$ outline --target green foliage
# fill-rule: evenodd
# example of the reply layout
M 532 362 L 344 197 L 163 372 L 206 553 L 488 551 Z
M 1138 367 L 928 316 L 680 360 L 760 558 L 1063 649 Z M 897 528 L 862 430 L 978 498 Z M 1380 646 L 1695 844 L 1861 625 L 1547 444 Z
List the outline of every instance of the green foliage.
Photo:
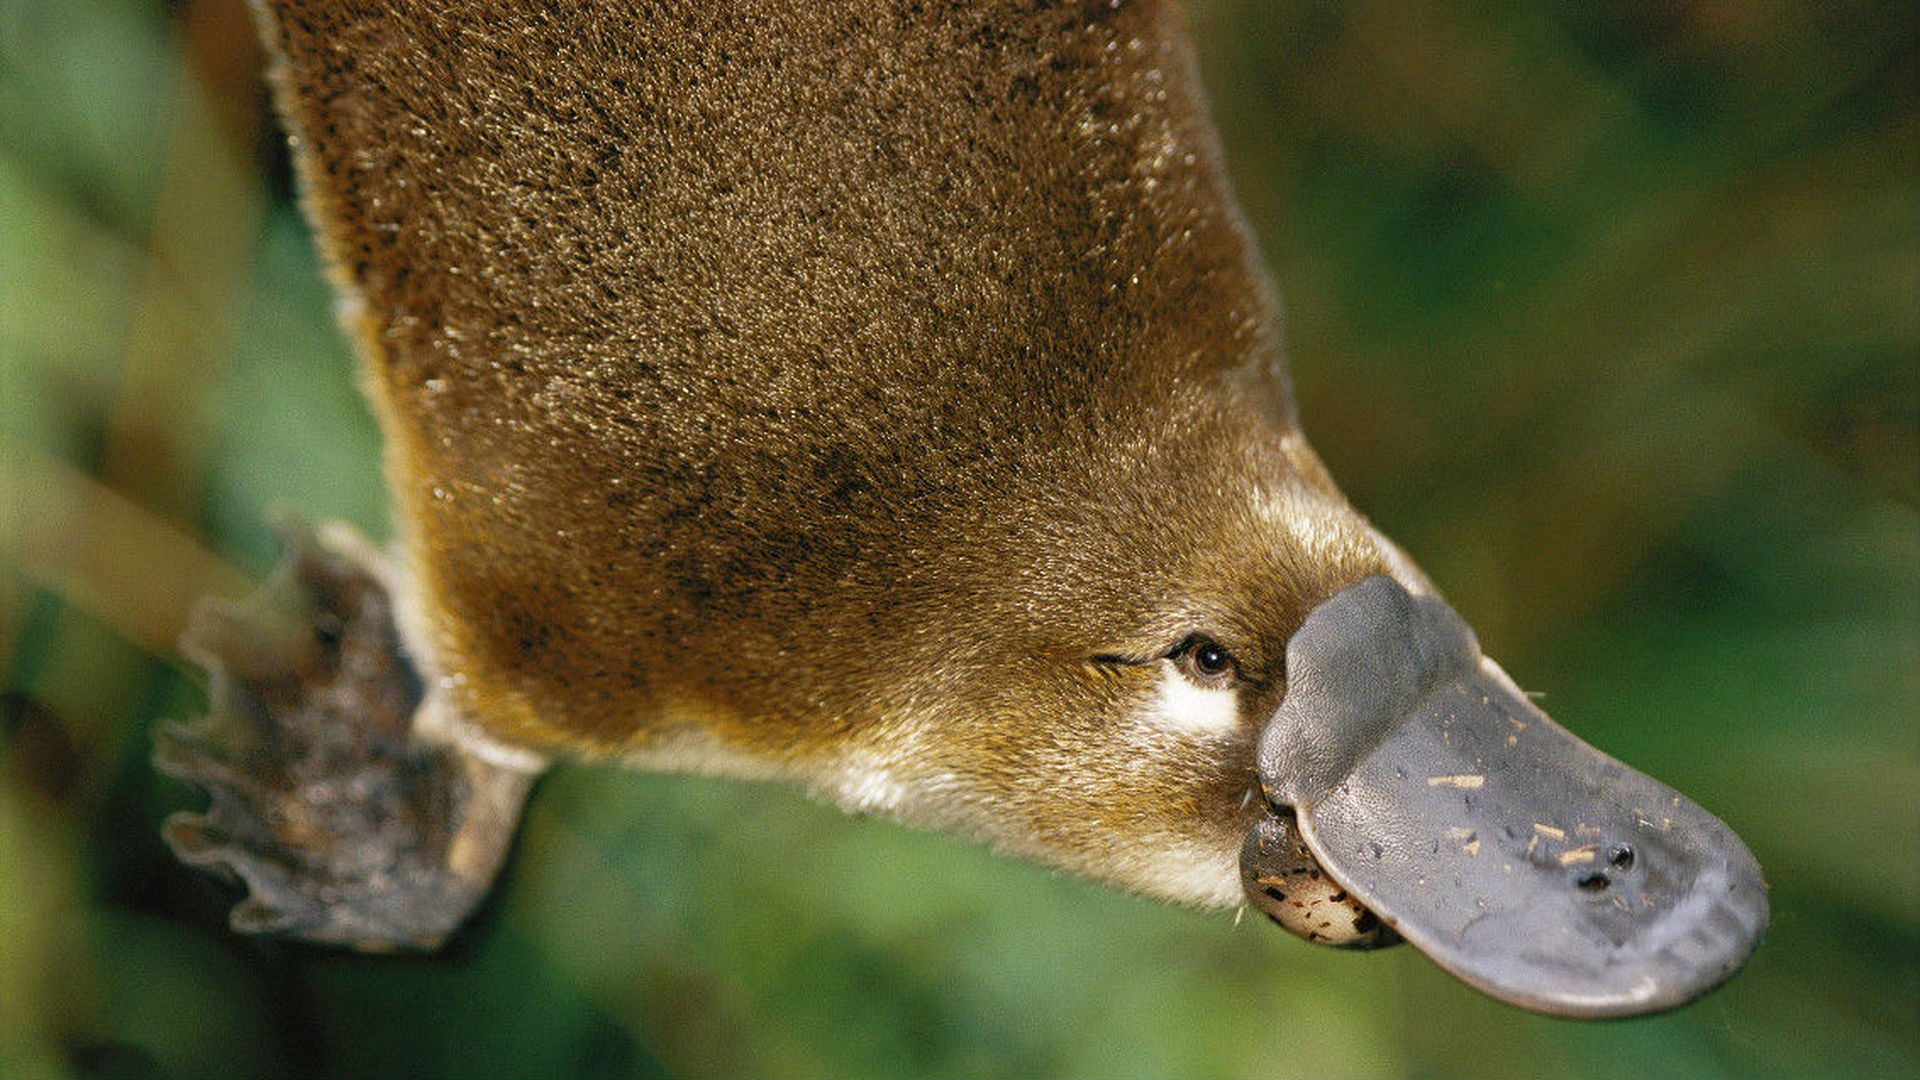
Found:
M 238 589 L 272 560 L 266 511 L 281 502 L 385 534 L 377 447 L 264 114 L 249 29 L 237 0 L 0 0 L 0 665 L 0 1076 L 356 1075 L 1913 1076 L 1920 1067 L 1920 285 L 1915 12 L 1911 3 L 1204 4 L 1190 17 L 1242 200 L 1279 280 L 1307 431 L 1351 496 L 1424 563 L 1497 657 L 1571 729 L 1714 809 L 1749 840 L 1771 880 L 1775 923 L 1748 969 L 1711 997 L 1669 1016 L 1603 1025 L 1546 1020 L 1490 1003 L 1405 949 L 1359 956 L 1312 948 L 1263 924 L 1159 907 L 1005 860 L 951 839 L 844 817 L 783 788 L 567 768 L 543 785 L 499 894 L 473 931 L 440 957 L 364 958 L 232 937 L 222 926 L 233 889 L 175 866 L 156 840 L 159 819 L 195 796 L 149 770 L 147 728 L 201 707 L 170 643 L 195 593 Z

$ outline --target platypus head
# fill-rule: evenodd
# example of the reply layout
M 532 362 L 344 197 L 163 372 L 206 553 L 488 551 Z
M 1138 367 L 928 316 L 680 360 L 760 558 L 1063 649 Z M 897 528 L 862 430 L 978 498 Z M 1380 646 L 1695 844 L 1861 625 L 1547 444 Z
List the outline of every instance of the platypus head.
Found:
M 1005 476 L 971 512 L 942 525 L 938 538 L 913 545 L 931 589 L 914 624 L 895 631 L 909 640 L 897 672 L 904 700 L 880 711 L 909 718 L 922 746 L 906 759 L 936 768 L 911 789 L 936 796 L 914 808 L 980 834 L 1008 849 L 1146 894 L 1180 902 L 1231 906 L 1243 898 L 1238 853 L 1250 829 L 1267 814 L 1255 766 L 1260 736 L 1287 691 L 1288 642 L 1313 610 L 1346 586 L 1405 566 L 1331 485 L 1305 441 L 1227 368 L 1152 389 L 1141 387 L 1113 411 L 1044 412 L 1029 420 L 1027 460 L 1000 462 Z M 1291 928 L 1329 941 L 1352 935 L 1353 910 L 1336 905 L 1296 919 L 1293 906 L 1272 909 Z
M 1641 1013 L 1689 1001 L 1740 966 L 1766 920 L 1765 890 L 1752 857 L 1724 824 L 1671 790 L 1588 747 L 1554 723 L 1494 664 L 1418 570 L 1341 497 L 1284 413 L 1262 407 L 1243 371 L 1184 380 L 1140 415 L 1046 425 L 1063 443 L 1027 463 L 990 511 L 927 555 L 942 586 L 920 629 L 937 650 L 902 665 L 918 747 L 904 759 L 934 769 L 904 782 L 904 814 L 966 829 L 1027 856 L 1167 900 L 1214 905 L 1249 904 L 1308 940 L 1357 947 L 1409 939 L 1454 973 L 1496 997 L 1542 1011 L 1587 1017 Z
M 958 830 L 1032 859 L 1169 901 L 1255 906 L 1302 935 L 1345 944 L 1408 938 L 1469 982 L 1528 1007 L 1594 1016 L 1670 1006 L 1714 984 L 1742 961 L 1766 916 L 1758 868 L 1718 821 L 1555 728 L 1489 661 L 1415 568 L 1346 503 L 1306 443 L 1288 395 L 1271 294 L 1233 202 L 1176 17 L 1157 3 L 904 6 L 868 12 L 817 4 L 701 4 L 641 19 L 623 7 L 489 0 L 462 17 L 432 3 L 281 3 L 261 7 L 306 192 L 383 422 L 409 592 L 405 634 L 452 712 L 489 739 L 675 767 L 798 779 L 850 808 Z

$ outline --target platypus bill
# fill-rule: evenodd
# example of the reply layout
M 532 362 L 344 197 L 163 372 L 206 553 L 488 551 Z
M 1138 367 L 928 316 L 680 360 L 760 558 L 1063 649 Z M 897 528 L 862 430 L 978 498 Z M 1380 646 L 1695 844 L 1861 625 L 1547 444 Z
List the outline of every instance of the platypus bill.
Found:
M 796 782 L 849 809 L 957 831 L 1019 856 L 1171 902 L 1257 908 L 1303 937 L 1350 946 L 1408 940 L 1469 984 L 1521 1007 L 1577 1017 L 1640 1014 L 1692 1000 L 1740 967 L 1768 919 L 1760 868 L 1736 836 L 1703 809 L 1583 744 L 1540 712 L 1491 661 L 1417 568 L 1344 500 L 1301 434 L 1284 376 L 1273 298 L 1226 182 L 1177 15 L 1157 3 L 669 4 L 661 11 L 525 0 L 261 0 L 256 6 L 305 201 L 383 432 L 398 541 L 381 554 L 337 527 L 291 534 L 282 574 L 255 602 L 206 608 L 184 646 L 213 676 L 214 716 L 161 740 L 161 765 L 209 787 L 213 807 L 168 823 L 182 858 L 235 871 L 251 888 L 234 925 L 370 949 L 438 945 L 490 887 L 532 781 L 556 754 Z

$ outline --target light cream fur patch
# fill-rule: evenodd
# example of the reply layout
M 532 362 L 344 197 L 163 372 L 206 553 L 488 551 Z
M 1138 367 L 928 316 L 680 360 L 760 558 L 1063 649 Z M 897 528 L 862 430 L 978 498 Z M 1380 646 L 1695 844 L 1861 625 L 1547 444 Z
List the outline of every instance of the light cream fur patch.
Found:
M 1227 688 L 1211 689 L 1200 687 L 1168 665 L 1164 665 L 1153 694 L 1144 711 L 1144 720 L 1160 729 L 1181 735 L 1218 736 L 1232 734 L 1240 728 L 1239 701 L 1233 690 Z

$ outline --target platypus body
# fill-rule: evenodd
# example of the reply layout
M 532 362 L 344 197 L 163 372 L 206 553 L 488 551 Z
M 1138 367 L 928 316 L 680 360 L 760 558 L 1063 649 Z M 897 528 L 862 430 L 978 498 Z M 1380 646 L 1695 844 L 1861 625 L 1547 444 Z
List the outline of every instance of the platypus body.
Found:
M 1273 296 L 1231 196 L 1177 16 L 1159 3 L 549 4 L 532 0 L 265 0 L 257 5 L 304 197 L 384 434 L 398 539 L 390 560 L 335 531 L 294 542 L 281 588 L 307 629 L 260 647 L 265 608 L 209 610 L 188 646 L 215 674 L 215 720 L 162 746 L 164 764 L 213 788 L 214 810 L 170 826 L 183 856 L 236 869 L 254 889 L 236 923 L 370 948 L 432 945 L 457 925 L 493 877 L 530 781 L 556 754 L 798 782 L 849 809 L 961 832 L 1011 853 L 1171 902 L 1259 908 L 1302 935 L 1349 945 L 1410 939 L 1467 981 L 1523 1006 L 1577 1016 L 1670 1008 L 1716 985 L 1744 961 L 1767 918 L 1758 866 L 1720 821 L 1565 734 L 1491 664 L 1416 567 L 1346 502 L 1302 436 L 1286 385 Z

